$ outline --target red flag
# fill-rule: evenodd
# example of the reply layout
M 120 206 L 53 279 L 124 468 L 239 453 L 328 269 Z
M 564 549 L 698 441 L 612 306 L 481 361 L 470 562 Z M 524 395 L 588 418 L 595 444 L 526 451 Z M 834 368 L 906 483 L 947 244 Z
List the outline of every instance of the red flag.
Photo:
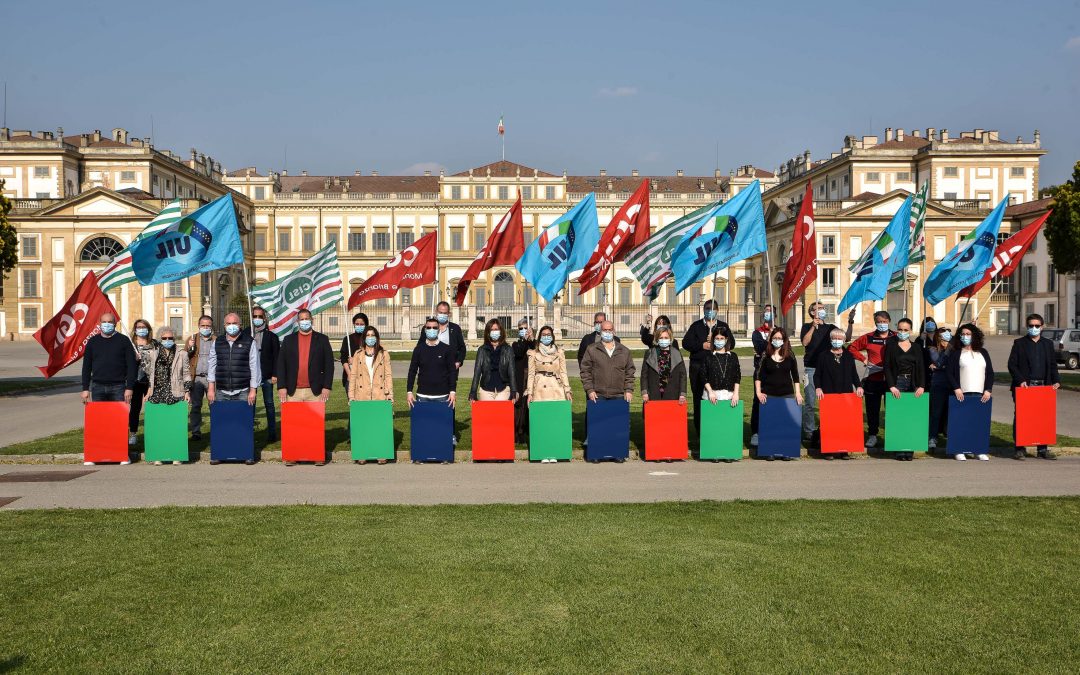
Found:
M 981 280 L 963 289 L 958 293 L 959 297 L 969 298 L 990 281 L 1000 275 L 1003 278 L 1009 277 L 1018 267 L 1021 259 L 1034 241 L 1041 227 L 1052 212 L 1048 211 L 1033 222 L 1027 227 L 1014 234 L 997 246 L 994 257 L 992 267 L 988 268 Z
M 503 216 L 486 242 L 462 277 L 457 287 L 455 301 L 458 306 L 462 305 L 471 282 L 479 277 L 479 273 L 498 265 L 512 265 L 518 261 L 524 253 L 522 204 L 520 193 L 517 201 Z
M 401 251 L 351 294 L 347 306 L 349 310 L 367 300 L 393 297 L 400 288 L 413 288 L 436 282 L 437 232 L 432 232 Z
M 813 284 L 817 277 L 816 242 L 811 181 L 808 180 L 804 196 L 794 228 L 790 256 L 787 260 L 783 282 L 781 307 L 784 314 L 788 312 L 806 288 Z
M 578 280 L 580 285 L 579 295 L 601 284 L 613 263 L 622 260 L 631 249 L 644 243 L 650 235 L 649 184 L 647 178 L 616 213 L 603 233 L 592 255 L 586 264 Z
M 77 286 L 61 310 L 34 334 L 34 338 L 49 354 L 48 365 L 38 367 L 46 379 L 82 358 L 89 339 L 100 332 L 99 318 L 109 311 L 115 316 L 116 310 L 108 298 L 98 287 L 96 275 L 90 271 Z

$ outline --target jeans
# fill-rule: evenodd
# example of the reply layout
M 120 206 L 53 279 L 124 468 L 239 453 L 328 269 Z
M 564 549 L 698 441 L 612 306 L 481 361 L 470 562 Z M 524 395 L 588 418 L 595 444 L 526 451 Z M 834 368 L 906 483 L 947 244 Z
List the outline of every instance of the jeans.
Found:
M 882 404 L 886 388 L 884 380 L 873 380 L 868 378 L 863 381 L 865 407 L 867 422 L 867 432 L 868 436 L 876 436 L 879 430 L 881 421 L 881 412 Z
M 122 383 L 99 383 L 91 382 L 89 390 L 91 401 L 95 402 L 104 401 L 115 401 L 124 402 L 124 397 L 125 385 Z
M 201 428 L 202 420 L 202 412 L 203 400 L 207 391 L 207 384 L 205 378 L 201 377 L 195 379 L 192 383 L 189 391 L 190 399 L 190 405 L 188 429 L 190 433 L 199 433 Z
M 815 410 L 817 403 L 816 391 L 814 385 L 814 380 L 815 368 L 809 367 L 804 367 L 805 372 L 803 384 L 803 392 L 804 404 L 802 408 L 802 434 L 804 439 L 810 438 L 817 429 L 815 414 Z
M 945 388 L 935 387 L 931 389 L 930 396 L 930 410 L 928 435 L 929 439 L 936 439 L 942 431 L 946 429 L 949 400 L 953 395 L 951 391 L 947 390 L 947 384 Z
M 247 401 L 248 391 L 247 389 L 234 393 L 216 392 L 216 400 L 229 401 Z
M 276 386 L 270 379 L 266 379 L 261 384 L 261 388 L 266 415 L 267 423 L 268 438 L 272 441 L 277 438 L 277 426 L 275 406 Z

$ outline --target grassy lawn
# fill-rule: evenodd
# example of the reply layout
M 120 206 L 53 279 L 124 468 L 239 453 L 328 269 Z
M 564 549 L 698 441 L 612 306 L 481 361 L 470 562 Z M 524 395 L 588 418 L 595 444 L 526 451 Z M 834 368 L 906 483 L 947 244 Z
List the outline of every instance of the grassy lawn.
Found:
M 1080 391 L 1080 373 L 1065 371 L 1059 367 L 1059 373 L 1061 381 L 1061 388 L 1067 390 L 1076 391 Z M 1006 372 L 995 373 L 995 383 L 1011 385 L 1011 376 Z
M 0 397 L 44 391 L 62 387 L 77 386 L 80 381 L 76 378 L 55 378 L 51 379 L 33 378 L 11 378 L 9 379 L 0 379 Z
M 857 501 L 524 506 L 179 508 L 149 510 L 0 512 L 0 622 L 0 670 L 180 672 L 720 672 L 1062 672 L 1080 663 L 1076 581 L 1080 575 L 1080 498 Z

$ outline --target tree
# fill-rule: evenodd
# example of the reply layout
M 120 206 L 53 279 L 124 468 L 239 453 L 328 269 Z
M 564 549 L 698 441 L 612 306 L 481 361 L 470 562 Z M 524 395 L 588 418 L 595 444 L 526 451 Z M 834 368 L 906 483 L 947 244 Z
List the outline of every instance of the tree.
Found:
M 1074 274 L 1080 272 L 1080 161 L 1076 161 L 1071 179 L 1053 189 L 1053 212 L 1046 222 L 1044 232 L 1050 254 L 1057 272 L 1065 274 Z
M 2 192 L 4 185 L 4 181 L 0 179 L 0 277 L 4 277 L 14 268 L 18 261 L 17 238 L 14 226 L 9 222 L 7 215 L 13 206 L 11 200 L 4 196 Z

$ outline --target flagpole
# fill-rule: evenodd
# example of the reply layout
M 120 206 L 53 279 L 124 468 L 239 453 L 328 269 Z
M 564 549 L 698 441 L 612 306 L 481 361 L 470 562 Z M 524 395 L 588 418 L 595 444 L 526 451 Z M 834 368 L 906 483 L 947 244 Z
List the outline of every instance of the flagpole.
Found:
M 249 278 L 246 263 L 246 258 L 242 260 L 242 267 L 245 289 L 245 293 L 249 310 L 249 325 L 254 331 L 253 324 L 253 308 L 251 300 L 250 291 Z
M 776 311 L 776 306 L 774 302 L 771 276 L 771 264 L 768 249 L 767 245 L 765 250 L 766 280 L 769 304 L 773 307 L 774 315 Z M 796 322 L 798 321 L 798 317 L 795 318 Z
M 981 307 L 971 322 L 977 324 L 978 319 L 981 315 L 986 306 L 990 304 L 990 302 L 987 302 Z M 991 291 L 991 297 L 999 290 L 1005 278 L 1000 278 Z

